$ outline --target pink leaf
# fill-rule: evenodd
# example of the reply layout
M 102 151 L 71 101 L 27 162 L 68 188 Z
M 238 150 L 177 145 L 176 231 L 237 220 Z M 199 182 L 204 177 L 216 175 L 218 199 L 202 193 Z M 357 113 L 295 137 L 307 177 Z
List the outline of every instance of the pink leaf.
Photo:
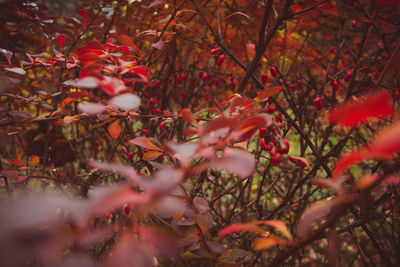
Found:
M 78 108 L 80 111 L 86 113 L 90 115 L 95 115 L 102 112 L 106 110 L 106 106 L 100 103 L 88 102 L 90 103 L 79 103 Z
M 3 68 L 6 70 L 10 72 L 11 72 L 21 75 L 25 75 L 26 73 L 26 71 L 21 68 L 13 67 L 11 68 Z
M 0 48 L 0 53 L 1 53 L 5 56 L 7 60 L 9 65 L 11 65 L 11 59 L 13 55 L 13 52 L 10 51 L 2 48 Z
M 201 170 L 202 169 L 210 168 L 215 169 L 224 169 L 234 174 L 244 178 L 249 176 L 253 173 L 255 166 L 255 160 L 252 154 L 248 152 L 241 149 L 235 149 L 226 147 L 224 151 L 224 155 L 221 157 L 199 166 Z
M 209 204 L 207 200 L 202 197 L 198 197 L 198 196 L 193 199 L 193 206 L 197 209 L 202 211 L 206 211 L 210 209 L 209 206 Z
M 130 93 L 126 93 L 114 97 L 110 100 L 110 104 L 116 106 L 121 109 L 126 111 L 136 109 L 140 106 L 141 102 L 140 98 L 136 95 Z
M 89 89 L 98 87 L 100 81 L 97 78 L 88 76 L 88 77 L 81 78 L 76 80 L 76 81 L 74 84 L 75 87 L 82 88 L 87 88 Z
M 165 44 L 165 42 L 161 40 L 156 43 L 153 43 L 152 46 L 157 49 L 160 50 L 162 50 L 164 48 Z

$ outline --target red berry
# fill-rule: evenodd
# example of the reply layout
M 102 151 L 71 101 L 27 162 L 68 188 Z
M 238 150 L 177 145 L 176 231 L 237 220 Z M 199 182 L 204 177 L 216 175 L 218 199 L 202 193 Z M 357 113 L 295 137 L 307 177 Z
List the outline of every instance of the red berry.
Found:
M 184 73 L 182 73 L 180 77 L 180 81 L 182 81 L 186 80 L 186 74 Z
M 270 70 L 271 76 L 275 78 L 275 76 L 276 78 L 278 74 L 276 68 L 275 67 L 271 67 Z
M 266 74 L 262 74 L 261 79 L 262 83 L 265 84 L 266 83 L 268 79 L 268 75 L 265 73 Z
M 348 72 L 345 77 L 344 80 L 345 82 L 346 80 L 346 82 L 350 80 L 352 76 L 352 73 L 350 72 Z
M 272 166 L 276 166 L 280 164 L 281 160 L 281 154 L 277 153 L 276 153 L 271 157 L 270 162 Z
M 271 148 L 270 152 L 269 153 L 271 157 L 276 154 L 276 149 L 275 148 Z
M 161 82 L 158 80 L 157 80 L 155 84 L 156 88 L 157 87 L 159 86 Z
M 233 90 L 236 86 L 236 82 L 233 80 L 231 83 Z
M 107 220 L 110 218 L 110 212 L 106 212 L 105 215 L 104 215 Z
M 333 80 L 332 78 L 331 83 L 333 90 L 337 91 L 335 90 L 337 90 L 339 86 L 338 82 L 334 79 Z
M 352 20 L 352 27 L 356 27 L 357 25 L 357 20 L 353 19 L 355 20 Z
M 266 128 L 260 128 L 259 132 L 259 136 L 261 137 L 265 137 L 264 136 L 266 133 Z
M 204 74 L 203 70 L 202 72 L 201 70 L 198 74 L 199 78 L 202 78 Z
M 124 213 L 127 215 L 129 215 L 130 211 L 130 205 L 126 204 L 128 205 L 125 205 L 124 209 Z
M 214 78 L 213 77 L 212 82 L 214 85 L 214 86 L 218 86 L 220 82 L 218 79 Z
M 270 105 L 267 111 L 267 112 L 272 114 L 273 113 L 276 111 L 276 107 L 272 105 L 271 106 Z
M 171 77 L 169 77 L 168 82 L 171 86 L 172 83 L 173 81 L 173 78 Z
M 286 147 L 284 148 L 279 148 L 278 151 L 282 154 L 286 154 L 288 153 L 290 148 L 290 144 L 288 140 L 286 139 L 284 139 L 284 142 Z
M 163 129 L 165 127 L 165 123 L 163 120 L 159 125 L 159 129 Z
M 215 48 L 210 51 L 212 55 L 219 53 L 220 49 L 219 48 Z
M 282 122 L 282 115 L 280 114 L 276 115 L 275 118 L 276 122 Z
M 318 97 L 313 100 L 313 101 L 315 104 L 317 108 L 317 110 L 320 110 L 322 107 L 322 99 Z
M 147 137 L 149 134 L 148 130 L 144 129 L 142 129 L 143 135 L 144 133 Z
M 168 136 L 168 132 L 164 132 L 161 137 L 164 138 Z
M 369 25 L 373 25 L 373 22 L 371 20 L 367 19 L 365 19 L 364 22 L 364 24 Z
M 266 146 L 265 139 L 263 138 L 261 138 L 260 143 L 261 148 L 264 150 L 269 150 L 267 144 Z
M 154 104 L 155 102 L 156 104 L 156 98 L 154 97 L 150 99 L 149 102 Z
M 224 61 L 225 59 L 225 55 L 221 54 L 218 58 L 217 63 L 217 65 L 221 65 Z
M 128 155 L 128 160 L 132 160 L 134 156 L 135 155 L 131 152 L 129 152 Z
M 400 100 L 400 92 L 398 91 L 397 91 L 394 93 L 396 100 Z
M 360 67 L 360 72 L 367 72 L 369 68 L 367 67 L 369 66 L 365 66 L 361 68 Z

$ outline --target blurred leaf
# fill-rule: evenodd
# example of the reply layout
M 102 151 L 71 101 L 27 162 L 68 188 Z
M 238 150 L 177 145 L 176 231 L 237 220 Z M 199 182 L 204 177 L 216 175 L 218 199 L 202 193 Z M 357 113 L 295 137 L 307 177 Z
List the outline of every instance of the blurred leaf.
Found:
M 78 104 L 78 108 L 81 112 L 86 113 L 90 115 L 96 115 L 106 110 L 106 106 L 100 103 L 88 102 L 90 103 L 80 103 Z
M 365 122 L 372 118 L 383 118 L 394 115 L 394 110 L 391 98 L 388 92 L 384 91 L 380 91 L 372 93 L 361 98 L 356 101 L 349 101 L 343 104 L 339 107 L 331 111 L 328 116 L 329 121 L 333 123 L 338 124 L 341 126 L 356 126 L 357 124 Z
M 141 101 L 139 97 L 136 95 L 130 93 L 126 93 L 114 97 L 110 100 L 110 104 L 116 106 L 121 109 L 127 111 L 131 110 L 136 109 L 140 106 Z
M 206 211 L 210 209 L 209 206 L 209 204 L 207 200 L 201 197 L 198 197 L 198 196 L 193 199 L 193 206 L 197 209 L 201 211 Z

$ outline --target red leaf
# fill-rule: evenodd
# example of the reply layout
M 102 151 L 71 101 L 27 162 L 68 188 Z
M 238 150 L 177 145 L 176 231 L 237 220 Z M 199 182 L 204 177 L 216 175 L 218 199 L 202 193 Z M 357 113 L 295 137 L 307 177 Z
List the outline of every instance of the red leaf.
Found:
M 267 236 L 269 237 L 263 237 L 255 239 L 253 243 L 253 246 L 255 250 L 264 250 L 277 245 L 282 244 L 286 244 L 287 242 L 287 241 L 277 236 L 271 235 Z
M 113 139 L 117 139 L 119 136 L 121 132 L 121 128 L 117 120 L 115 121 L 111 124 L 108 127 L 108 131 L 110 135 Z
M 332 175 L 334 179 L 337 179 L 343 172 L 344 171 L 351 166 L 365 159 L 368 155 L 366 151 L 352 151 L 339 159 L 334 168 Z
M 307 233 L 310 226 L 315 222 L 328 215 L 333 204 L 333 202 L 331 201 L 320 201 L 322 202 L 317 202 L 312 204 L 311 206 L 306 209 L 297 225 L 296 230 L 296 232 L 297 236 L 302 237 Z
M 369 145 L 368 149 L 373 156 L 379 158 L 387 159 L 391 157 L 396 153 L 400 151 L 400 122 L 397 123 L 379 133 L 375 138 L 373 142 Z
M 394 114 L 394 109 L 391 102 L 391 98 L 389 94 L 385 91 L 380 91 L 378 92 L 372 93 L 356 101 L 349 101 L 343 104 L 329 113 L 328 118 L 330 122 L 337 124 L 341 126 L 354 126 L 360 123 L 366 122 L 368 120 L 372 118 L 382 118 L 390 116 Z
M 65 40 L 65 36 L 63 35 L 58 35 L 57 38 L 58 43 L 60 47 L 62 47 Z
M 267 100 L 267 98 L 276 94 L 280 92 L 283 88 L 283 86 L 276 86 L 274 87 L 270 87 L 259 92 L 259 94 L 256 99 L 259 103 L 260 102 Z
M 213 218 L 212 217 L 208 212 L 203 212 L 205 213 L 201 213 L 196 216 L 196 222 L 199 227 L 200 227 L 203 232 L 204 233 L 205 233 L 210 229 L 213 222 Z
M 253 116 L 247 118 L 237 126 L 230 136 L 234 141 L 243 141 L 248 139 L 257 131 L 259 127 L 264 126 L 269 126 L 272 122 L 272 117 L 268 122 L 265 116 Z
M 191 123 L 195 122 L 195 120 L 194 116 L 190 110 L 188 109 L 182 109 L 179 114 L 181 118 L 182 118 L 189 123 Z

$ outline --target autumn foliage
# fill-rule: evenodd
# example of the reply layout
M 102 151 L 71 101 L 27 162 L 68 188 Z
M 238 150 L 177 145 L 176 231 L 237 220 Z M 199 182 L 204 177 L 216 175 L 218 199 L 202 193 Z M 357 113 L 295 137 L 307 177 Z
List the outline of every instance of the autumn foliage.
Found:
M 400 122 L 399 117 L 400 83 L 399 2 L 387 0 L 354 0 L 344 1 L 322 0 L 123 0 L 119 1 L 3 0 L 0 4 L 0 156 L 0 266 L 332 266 L 398 266 L 400 261 L 399 246 Z

